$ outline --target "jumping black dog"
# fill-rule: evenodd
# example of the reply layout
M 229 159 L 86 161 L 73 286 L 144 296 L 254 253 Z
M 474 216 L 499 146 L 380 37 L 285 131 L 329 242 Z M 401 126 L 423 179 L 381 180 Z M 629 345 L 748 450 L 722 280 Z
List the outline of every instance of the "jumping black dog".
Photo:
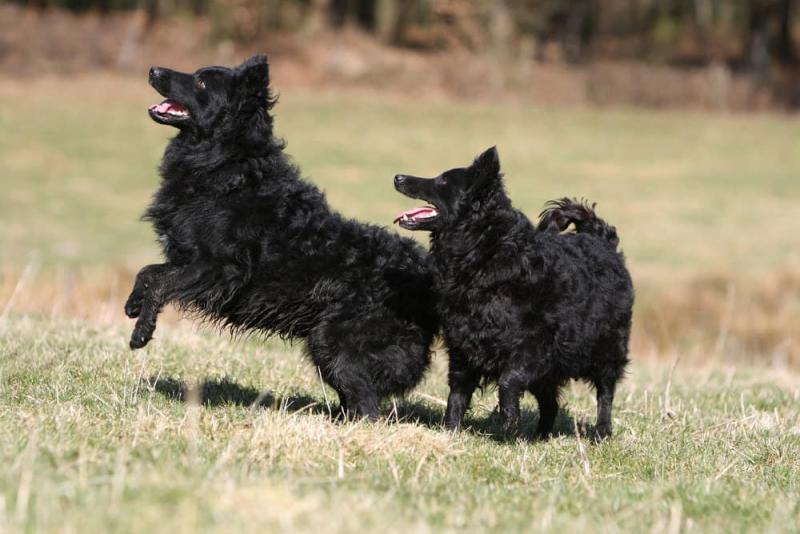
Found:
M 404 213 L 395 220 L 405 229 L 429 231 L 439 299 L 438 310 L 449 355 L 449 395 L 445 419 L 446 427 L 457 428 L 461 423 L 475 389 L 484 382 L 498 383 L 500 411 L 506 431 L 515 432 L 518 424 L 520 396 L 527 390 L 535 396 L 541 409 L 537 433 L 543 437 L 551 434 L 558 409 L 558 390 L 570 379 L 584 379 L 596 387 L 598 408 L 595 436 L 602 439 L 612 432 L 611 412 L 615 388 L 626 368 L 634 291 L 622 254 L 617 251 L 618 239 L 615 229 L 596 216 L 592 206 L 566 199 L 549 203 L 536 228 L 524 214 L 514 208 L 504 189 L 497 150 L 492 148 L 478 156 L 470 167 L 450 170 L 433 179 L 399 175 L 394 178 L 397 191 L 430 204 Z M 561 233 L 572 223 L 575 233 Z
M 150 72 L 150 83 L 166 100 L 148 109 L 153 121 L 178 128 L 178 134 L 169 142 L 160 169 L 162 184 L 144 217 L 154 225 L 167 262 L 145 267 L 139 272 L 124 311 L 130 318 L 138 318 L 129 344 L 135 349 L 145 346 L 153 336 L 158 313 L 168 302 L 235 330 L 251 330 L 305 340 L 308 354 L 326 382 L 338 392 L 342 408 L 355 416 L 377 418 L 381 399 L 392 394 L 402 394 L 417 384 L 430 363 L 430 344 L 437 328 L 433 282 L 428 253 L 411 239 L 402 238 L 379 227 L 348 220 L 329 208 L 322 191 L 305 180 L 284 152 L 284 143 L 273 135 L 273 118 L 270 112 L 276 101 L 269 88 L 269 67 L 265 56 L 255 56 L 236 68 L 210 67 L 186 74 L 155 66 Z

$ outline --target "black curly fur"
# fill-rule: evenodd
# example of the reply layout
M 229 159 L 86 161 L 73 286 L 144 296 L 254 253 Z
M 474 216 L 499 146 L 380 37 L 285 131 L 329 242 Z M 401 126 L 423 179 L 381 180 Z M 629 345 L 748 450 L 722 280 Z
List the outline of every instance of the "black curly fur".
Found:
M 626 368 L 634 289 L 622 255 L 616 248 L 618 241 L 615 229 L 597 217 L 587 203 L 563 199 L 549 203 L 537 229 L 522 212 L 514 209 L 503 188 L 497 152 L 493 147 L 480 155 L 470 167 L 450 170 L 433 179 L 397 175 L 395 186 L 402 194 L 431 203 L 439 215 L 422 219 L 400 218 L 401 225 L 409 229 L 431 231 L 431 253 L 434 261 L 439 299 L 438 310 L 449 355 L 449 395 L 445 424 L 452 429 L 460 425 L 474 390 L 484 381 L 498 382 L 500 410 L 506 429 L 515 432 L 519 418 L 519 398 L 524 391 L 530 391 L 537 399 L 541 413 L 537 432 L 544 437 L 551 432 L 558 409 L 558 390 L 570 379 L 583 379 L 596 386 L 598 403 L 597 437 L 611 435 L 611 409 L 615 388 Z M 572 222 L 577 232 L 561 234 Z
M 257 331 L 287 339 L 304 339 L 308 355 L 325 379 L 339 394 L 342 407 L 357 416 L 377 417 L 379 401 L 387 395 L 404 393 L 418 383 L 430 362 L 429 346 L 437 328 L 432 278 L 428 253 L 413 241 L 379 227 L 348 220 L 329 208 L 322 191 L 300 178 L 299 171 L 283 152 L 284 143 L 274 137 L 270 109 L 276 102 L 270 92 L 267 58 L 258 55 L 234 70 L 215 66 L 189 74 L 156 68 L 151 71 L 151 84 L 169 100 L 189 111 L 186 117 L 166 115 L 151 107 L 151 114 L 155 121 L 179 127 L 179 134 L 169 142 L 161 166 L 162 184 L 144 217 L 153 223 L 167 261 L 141 269 L 125 308 L 128 315 L 137 320 L 131 339 L 131 348 L 143 347 L 152 337 L 159 312 L 167 302 L 195 312 L 208 321 L 239 331 Z

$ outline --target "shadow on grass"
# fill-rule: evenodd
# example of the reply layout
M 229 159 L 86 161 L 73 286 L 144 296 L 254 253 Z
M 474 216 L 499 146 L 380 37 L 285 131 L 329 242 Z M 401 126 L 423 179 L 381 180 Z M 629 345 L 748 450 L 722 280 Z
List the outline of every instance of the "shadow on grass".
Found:
M 156 376 L 147 380 L 148 387 L 172 400 L 183 402 L 195 402 L 208 407 L 231 405 L 278 409 L 294 412 L 304 412 L 327 415 L 333 420 L 342 421 L 342 415 L 338 405 L 327 406 L 316 399 L 306 395 L 295 395 L 279 397 L 268 391 L 260 392 L 254 388 L 241 385 L 228 379 L 207 379 L 194 390 L 189 387 L 186 382 L 172 377 Z M 538 411 L 522 410 L 519 428 L 517 434 L 509 434 L 503 430 L 499 415 L 496 409 L 487 417 L 476 418 L 467 414 L 464 421 L 463 430 L 477 435 L 484 436 L 501 443 L 523 440 L 533 442 L 542 440 L 535 432 L 538 422 Z M 388 413 L 384 410 L 388 422 L 408 422 L 420 424 L 443 432 L 444 407 L 434 407 L 423 402 L 405 399 L 396 404 L 396 414 L 393 405 Z M 576 422 L 567 409 L 561 408 L 556 419 L 552 436 L 575 436 Z M 594 434 L 594 426 L 578 421 L 577 427 L 581 437 L 591 439 Z
M 251 387 L 243 386 L 227 379 L 207 379 L 194 390 L 188 386 L 185 381 L 170 377 L 157 376 L 149 379 L 147 383 L 151 389 L 173 400 L 184 402 L 191 402 L 194 396 L 196 402 L 204 406 L 213 407 L 229 405 L 281 409 L 291 412 L 305 411 L 318 414 L 336 414 L 340 411 L 338 406 L 328 407 L 318 402 L 315 398 L 304 395 L 295 395 L 279 397 L 268 391 L 260 392 Z
M 499 414 L 496 408 L 488 417 L 477 418 L 468 414 L 465 418 L 462 427 L 463 431 L 487 437 L 498 442 L 512 442 L 522 439 L 526 441 L 534 442 L 543 440 L 535 433 L 538 422 L 538 411 L 522 410 L 518 433 L 510 434 L 503 430 Z M 405 401 L 397 405 L 397 418 L 403 422 L 415 422 L 434 429 L 443 430 L 444 409 L 434 408 L 427 404 L 415 401 Z M 574 436 L 576 423 L 569 411 L 561 408 L 557 416 L 552 433 L 553 437 L 568 435 Z M 590 437 L 593 433 L 593 427 L 589 427 L 583 423 L 578 422 L 578 429 L 582 437 Z

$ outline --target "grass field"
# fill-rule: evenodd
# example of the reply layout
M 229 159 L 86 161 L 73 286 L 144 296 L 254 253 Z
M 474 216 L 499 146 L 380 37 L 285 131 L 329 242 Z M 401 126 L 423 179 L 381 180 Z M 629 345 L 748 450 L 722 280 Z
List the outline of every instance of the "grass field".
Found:
M 391 177 L 399 171 L 430 176 L 447 167 L 466 164 L 478 151 L 497 143 L 513 199 L 533 216 L 545 200 L 564 195 L 587 196 L 619 230 L 638 291 L 631 373 L 615 403 L 615 438 L 595 447 L 580 435 L 594 420 L 594 396 L 581 384 L 568 389 L 557 437 L 547 443 L 503 440 L 489 417 L 496 402 L 493 389 L 476 398 L 469 431 L 452 435 L 439 428 L 446 393 L 444 354 L 438 350 L 434 368 L 413 395 L 384 407 L 389 423 L 332 423 L 330 394 L 296 347 L 199 331 L 172 315 L 160 324 L 155 341 L 144 352 L 132 353 L 125 348 L 130 326 L 120 311 L 135 269 L 159 256 L 149 228 L 138 219 L 158 182 L 155 170 L 170 130 L 149 122 L 144 109 L 158 98 L 142 80 L 97 76 L 76 79 L 0 80 L 0 295 L 0 531 L 380 531 L 384 532 L 570 530 L 598 531 L 800 531 L 800 250 L 796 242 L 800 196 L 800 122 L 789 116 L 736 116 L 583 109 L 544 109 L 526 105 L 383 99 L 377 94 L 285 93 L 277 110 L 277 130 L 306 175 L 325 189 L 332 205 L 348 215 L 386 225 L 409 202 L 392 190 Z M 524 426 L 530 432 L 536 423 L 536 404 L 527 399 Z
M 634 271 L 643 276 L 711 268 L 767 272 L 800 260 L 793 233 L 784 230 L 797 227 L 796 207 L 800 194 L 800 122 L 781 116 L 720 116 L 623 111 L 545 109 L 517 104 L 502 105 L 384 100 L 378 95 L 286 93 L 277 108 L 277 133 L 288 140 L 288 150 L 309 177 L 325 189 L 332 205 L 346 214 L 387 225 L 408 202 L 393 190 L 391 179 L 399 171 L 427 176 L 466 163 L 487 146 L 498 145 L 510 193 L 519 207 L 535 216 L 547 199 L 567 195 L 584 196 L 598 203 L 600 213 L 617 225 Z M 0 96 L 7 104 L 0 108 L 0 158 L 3 162 L 3 180 L 15 186 L 0 199 L 0 209 L 8 223 L 0 229 L 5 261 L 23 264 L 33 252 L 43 264 L 117 265 L 139 266 L 142 260 L 156 256 L 149 227 L 137 220 L 158 182 L 155 171 L 167 139 L 175 130 L 154 124 L 146 115 L 146 105 L 161 98 L 140 79 L 88 78 L 76 80 L 0 81 Z
M 636 364 L 618 397 L 615 414 L 616 436 L 609 442 L 592 446 L 574 430 L 594 421 L 593 397 L 583 385 L 569 388 L 557 426 L 559 435 L 546 443 L 500 440 L 488 418 L 496 401 L 493 391 L 477 398 L 469 430 L 453 436 L 439 428 L 446 390 L 442 357 L 419 391 L 396 405 L 385 408 L 389 423 L 332 423 L 328 413 L 331 395 L 298 352 L 281 346 L 173 331 L 143 353 L 131 355 L 120 342 L 127 330 L 78 322 L 8 318 L 0 324 L 0 489 L 0 522 L 34 531 L 298 531 L 336 532 L 523 531 L 560 531 L 611 532 L 623 530 L 666 532 L 796 531 L 800 525 L 800 376 L 730 368 L 676 369 L 671 378 L 671 366 Z M 536 423 L 535 409 L 528 398 L 523 427 L 531 433 Z M 181 381 L 189 385 L 188 403 L 179 399 Z

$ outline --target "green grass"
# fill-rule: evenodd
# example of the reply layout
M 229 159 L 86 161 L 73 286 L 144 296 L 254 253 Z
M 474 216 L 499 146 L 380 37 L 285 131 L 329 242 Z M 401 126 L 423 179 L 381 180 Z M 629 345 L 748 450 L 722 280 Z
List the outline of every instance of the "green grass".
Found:
M 585 196 L 599 204 L 600 214 L 617 225 L 635 275 L 642 277 L 711 268 L 764 273 L 800 260 L 794 232 L 800 189 L 800 123 L 784 116 L 736 116 L 591 109 L 548 109 L 517 103 L 471 103 L 386 99 L 377 94 L 359 95 L 286 91 L 277 108 L 277 133 L 289 141 L 288 149 L 307 175 L 325 189 L 333 206 L 349 215 L 388 225 L 397 211 L 410 204 L 392 189 L 391 177 L 398 172 L 428 175 L 469 162 L 481 149 L 498 144 L 511 195 L 518 206 L 535 216 L 545 200 L 564 195 Z M 138 220 L 157 184 L 156 168 L 171 129 L 155 124 L 146 116 L 145 107 L 159 97 L 140 79 L 89 78 L 74 80 L 9 81 L 0 86 L 0 159 L 8 192 L 0 198 L 0 209 L 6 222 L 0 228 L 4 265 L 24 265 L 32 258 L 46 265 L 101 266 L 111 264 L 135 267 L 158 254 L 149 227 Z
M 614 438 L 596 446 L 574 436 L 574 427 L 594 423 L 594 399 L 582 384 L 567 389 L 557 427 L 560 435 L 547 442 L 502 441 L 488 420 L 496 401 L 493 389 L 475 398 L 470 430 L 451 435 L 439 427 L 446 390 L 441 353 L 427 381 L 397 407 L 401 422 L 339 424 L 329 420 L 327 403 L 331 396 L 298 351 L 273 342 L 239 341 L 182 330 L 163 332 L 147 351 L 133 354 L 124 348 L 125 331 L 113 326 L 10 316 L 0 323 L 0 528 L 29 531 L 315 531 L 334 532 L 485 531 L 631 531 L 759 532 L 798 531 L 800 507 L 800 376 L 734 368 L 676 369 L 670 381 L 671 367 L 637 363 L 617 395 Z M 203 407 L 169 395 L 180 381 L 206 385 Z M 536 421 L 535 404 L 527 398 L 523 428 L 531 433 Z M 265 401 L 261 406 L 250 407 L 260 392 Z M 383 407 L 391 421 L 393 405 Z

